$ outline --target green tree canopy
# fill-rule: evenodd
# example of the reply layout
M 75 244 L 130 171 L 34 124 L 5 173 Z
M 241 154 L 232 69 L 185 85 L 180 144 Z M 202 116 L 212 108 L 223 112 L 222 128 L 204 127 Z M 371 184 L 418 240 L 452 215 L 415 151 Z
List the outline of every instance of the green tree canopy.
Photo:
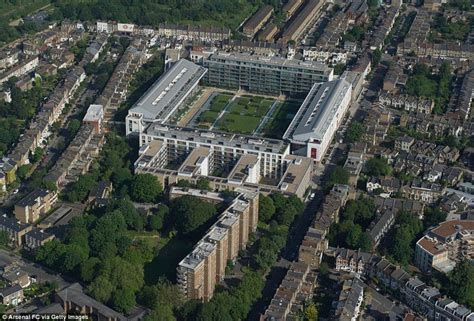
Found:
M 275 213 L 276 210 L 271 197 L 260 194 L 259 199 L 259 220 L 260 220 L 264 222 L 269 222 L 272 218 Z
M 162 185 L 157 181 L 156 177 L 150 174 L 138 174 L 134 176 L 131 186 L 131 196 L 134 201 L 141 202 L 152 203 L 157 201 L 162 191 Z
M 358 142 L 361 140 L 362 136 L 365 132 L 365 130 L 362 124 L 363 123 L 357 122 L 359 121 L 356 121 L 352 122 L 348 129 L 347 133 L 346 138 L 349 143 L 353 143 Z
M 340 166 L 337 166 L 331 173 L 328 183 L 328 188 L 332 188 L 335 184 L 348 184 L 349 180 L 349 172 L 344 168 Z
M 474 267 L 471 262 L 467 260 L 463 260 L 457 264 L 453 270 L 449 274 L 449 283 L 448 290 L 451 296 L 458 302 L 467 306 L 471 309 L 474 309 Z
M 388 163 L 386 159 L 380 158 L 370 158 L 365 164 L 365 173 L 370 176 L 377 176 L 375 177 L 383 176 L 387 176 L 391 174 L 392 170 L 391 166 Z
M 204 225 L 210 219 L 216 214 L 216 206 L 210 203 L 193 196 L 186 195 L 173 201 L 171 207 L 171 211 L 175 217 L 176 221 L 176 227 L 179 232 L 183 234 L 187 234 L 190 233 Z

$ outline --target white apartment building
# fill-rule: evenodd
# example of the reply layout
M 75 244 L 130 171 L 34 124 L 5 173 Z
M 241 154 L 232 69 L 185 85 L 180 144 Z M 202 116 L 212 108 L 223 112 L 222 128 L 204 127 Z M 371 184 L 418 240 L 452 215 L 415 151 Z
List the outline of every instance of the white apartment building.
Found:
M 344 79 L 339 79 L 321 84 L 315 84 L 305 99 L 303 103 L 284 135 L 283 138 L 291 140 L 295 148 L 306 148 L 306 156 L 314 159 L 320 162 L 324 156 L 350 105 L 352 90 L 351 84 Z

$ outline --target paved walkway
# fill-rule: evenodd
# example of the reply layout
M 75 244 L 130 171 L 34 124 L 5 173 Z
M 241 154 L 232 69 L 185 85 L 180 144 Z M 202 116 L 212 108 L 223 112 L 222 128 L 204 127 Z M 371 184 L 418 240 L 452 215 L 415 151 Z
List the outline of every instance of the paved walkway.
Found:
M 177 124 L 178 126 L 182 126 L 183 127 L 187 125 L 206 102 L 211 95 L 213 94 L 213 90 L 207 87 L 198 99 L 193 105 L 191 109 L 181 118 Z

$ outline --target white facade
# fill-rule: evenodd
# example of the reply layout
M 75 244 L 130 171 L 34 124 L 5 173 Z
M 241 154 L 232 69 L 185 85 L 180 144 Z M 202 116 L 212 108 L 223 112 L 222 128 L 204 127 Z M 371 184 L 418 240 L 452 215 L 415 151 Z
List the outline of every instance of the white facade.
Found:
M 134 24 L 118 23 L 117 26 L 117 30 L 120 32 L 124 32 L 133 33 L 134 31 L 135 26 Z
M 110 31 L 109 26 L 107 22 L 102 22 L 98 21 L 96 27 L 97 28 L 97 32 L 104 32 L 109 33 Z
M 205 69 L 187 60 L 182 59 L 177 62 L 159 79 L 153 84 L 134 106 L 130 109 L 126 118 L 126 136 L 135 133 L 142 133 L 145 127 L 153 122 L 164 123 L 168 121 L 175 111 L 179 109 L 195 91 L 198 88 L 199 82 L 206 72 Z
M 283 137 L 288 138 L 294 143 L 300 145 L 306 145 L 306 156 L 318 161 L 322 160 L 335 134 L 342 122 L 351 102 L 352 88 L 350 84 L 344 79 L 340 79 L 320 84 L 315 84 L 306 98 Z
M 19 78 L 28 73 L 32 71 L 37 67 L 39 63 L 39 57 L 35 57 L 27 61 L 22 65 L 13 68 L 2 75 L 0 75 L 0 85 L 7 81 L 12 77 L 17 77 Z
M 344 65 L 347 61 L 347 52 L 340 50 L 326 50 L 312 47 L 310 48 L 303 48 L 303 56 L 305 60 L 315 61 L 333 64 L 344 63 Z
M 191 131 L 185 130 L 171 126 L 163 126 L 159 124 L 152 124 L 145 132 L 140 135 L 140 147 L 156 140 L 162 141 L 166 146 L 168 152 L 175 151 L 179 153 L 189 152 L 196 148 L 201 147 L 209 148 L 214 155 L 214 164 L 219 159 L 221 164 L 225 164 L 233 160 L 238 159 L 243 155 L 249 154 L 258 156 L 259 163 L 248 171 L 248 175 L 252 181 L 259 181 L 259 175 L 269 177 L 278 177 L 282 175 L 284 168 L 285 156 L 289 155 L 289 145 L 281 141 L 274 141 L 258 140 L 253 138 L 240 135 L 233 135 L 213 133 L 209 132 Z

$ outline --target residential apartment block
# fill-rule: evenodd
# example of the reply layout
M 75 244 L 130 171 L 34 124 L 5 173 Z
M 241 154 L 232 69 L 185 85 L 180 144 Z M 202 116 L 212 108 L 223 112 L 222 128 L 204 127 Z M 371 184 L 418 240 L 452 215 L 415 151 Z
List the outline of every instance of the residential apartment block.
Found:
M 134 106 L 130 109 L 126 118 L 126 135 L 133 133 L 142 133 L 147 125 L 156 122 L 161 123 L 169 121 L 171 116 L 180 108 L 181 108 L 197 89 L 200 80 L 207 71 L 203 68 L 183 58 L 176 63 L 147 90 L 147 91 Z
M 474 221 L 470 220 L 456 220 L 452 221 L 446 221 L 431 229 L 416 243 L 415 256 L 415 263 L 419 268 L 425 272 L 430 272 L 434 269 L 444 273 L 451 271 L 460 260 L 465 258 L 469 260 L 474 259 Z
M 305 62 L 297 60 L 290 60 L 278 57 L 260 57 L 247 54 L 234 53 L 230 54 L 226 53 L 218 53 L 212 55 L 203 61 L 204 67 L 208 69 L 207 73 L 203 79 L 207 85 L 233 89 L 239 89 L 251 92 L 274 94 L 296 95 L 307 94 L 311 89 L 315 83 L 327 82 L 333 80 L 333 69 L 324 64 L 309 61 Z
M 213 295 L 215 287 L 225 276 L 225 270 L 228 260 L 234 260 L 238 256 L 238 252 L 246 247 L 249 235 L 256 230 L 258 221 L 258 204 L 259 194 L 241 190 L 239 195 L 223 213 L 219 217 L 218 221 L 209 229 L 204 237 L 200 240 L 192 251 L 179 264 L 177 270 L 178 285 L 184 296 L 188 299 L 195 299 L 207 301 L 211 299 Z
M 297 145 L 292 149 L 306 148 L 306 156 L 320 162 L 324 156 L 350 105 L 352 89 L 351 84 L 343 79 L 339 79 L 321 84 L 314 84 L 294 118 L 285 133 L 283 137 L 292 141 L 293 145 Z
M 0 215 L 0 231 L 4 231 L 8 233 L 9 237 L 10 244 L 16 247 L 21 246 L 24 242 L 25 234 L 31 230 L 32 226 L 28 224 L 22 223 L 12 218 L 10 218 L 5 215 Z
M 140 139 L 141 147 L 139 151 L 140 155 L 135 164 L 135 173 L 148 173 L 156 176 L 163 186 L 168 186 L 184 180 L 194 183 L 201 178 L 209 179 L 210 187 L 217 190 L 234 190 L 240 187 L 267 194 L 273 191 L 279 191 L 287 195 L 294 194 L 302 198 L 310 182 L 313 164 L 309 158 L 289 155 L 289 145 L 280 140 L 273 140 L 230 134 L 218 133 L 152 124 Z M 263 178 L 273 179 L 274 185 L 264 182 Z M 168 164 L 173 164 L 176 169 L 166 168 Z M 224 172 L 219 177 L 215 170 Z
M 15 216 L 20 222 L 27 223 L 33 223 L 39 219 L 41 215 L 43 215 L 50 211 L 52 207 L 56 202 L 58 197 L 56 192 L 43 189 L 36 189 L 30 193 L 24 198 L 15 204 L 14 212 Z

